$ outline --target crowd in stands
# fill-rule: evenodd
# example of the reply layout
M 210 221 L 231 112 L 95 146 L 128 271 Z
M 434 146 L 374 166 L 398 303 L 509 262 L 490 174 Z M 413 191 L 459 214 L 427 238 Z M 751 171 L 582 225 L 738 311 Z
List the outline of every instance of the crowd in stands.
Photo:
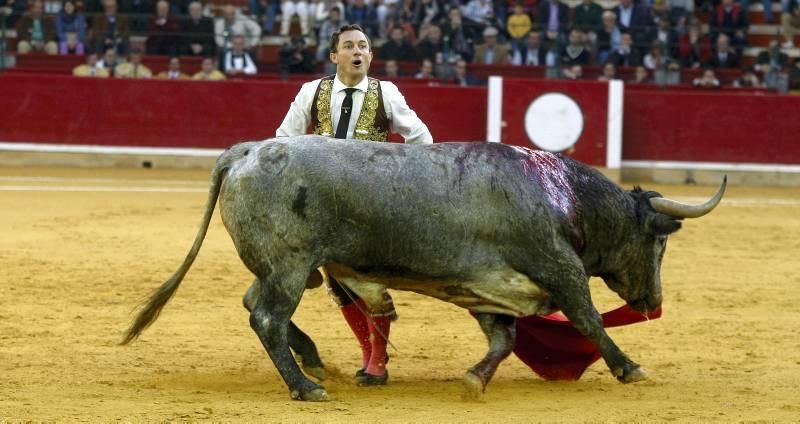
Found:
M 248 0 L 245 11 L 231 4 L 204 3 L 190 0 L 0 0 L 0 13 L 7 27 L 16 29 L 18 54 L 34 53 L 87 55 L 87 62 L 75 73 L 145 78 L 151 74 L 141 63 L 141 54 L 174 56 L 170 77 L 185 77 L 180 71 L 180 56 L 204 57 L 204 71 L 194 77 L 212 79 L 259 73 L 256 49 L 267 35 L 283 40 L 279 53 L 280 71 L 287 73 L 315 73 L 332 70 L 327 60 L 330 35 L 344 23 L 359 23 L 374 41 L 377 59 L 385 65 L 377 74 L 451 82 L 463 85 L 476 85 L 484 82 L 470 74 L 470 64 L 547 67 L 547 76 L 582 80 L 586 66 L 601 67 L 600 79 L 614 79 L 620 67 L 635 69 L 633 82 L 678 84 L 682 69 L 703 69 L 702 76 L 693 82 L 700 87 L 720 86 L 714 72 L 720 69 L 739 69 L 742 76 L 734 82 L 740 87 L 800 88 L 800 63 L 785 53 L 794 46 L 794 37 L 800 30 L 800 0 L 781 0 L 780 31 L 770 45 L 748 64 L 742 58 L 748 43 L 748 0 L 629 0 L 621 0 L 609 9 L 592 0 L 583 0 L 571 7 L 559 0 Z M 404 76 L 398 63 L 418 63 L 418 72 Z M 774 22 L 771 0 L 764 0 L 764 22 Z M 147 40 L 132 48 L 134 39 Z M 91 71 L 87 68 L 102 68 L 105 72 Z

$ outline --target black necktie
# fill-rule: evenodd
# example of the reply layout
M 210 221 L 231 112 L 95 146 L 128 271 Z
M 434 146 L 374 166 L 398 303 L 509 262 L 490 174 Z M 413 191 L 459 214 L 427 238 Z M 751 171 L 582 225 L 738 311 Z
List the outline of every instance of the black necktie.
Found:
M 352 94 L 357 90 L 354 88 L 345 88 L 346 96 L 342 104 L 340 115 L 335 135 L 335 138 L 343 139 L 347 137 L 347 132 L 351 116 L 353 104 Z

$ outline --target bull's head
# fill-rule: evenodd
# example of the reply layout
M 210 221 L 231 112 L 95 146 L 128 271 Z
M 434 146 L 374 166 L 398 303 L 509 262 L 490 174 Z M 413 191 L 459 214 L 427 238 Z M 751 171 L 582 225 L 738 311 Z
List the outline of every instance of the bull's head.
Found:
M 625 236 L 626 242 L 608 254 L 603 261 L 607 266 L 601 276 L 609 287 L 627 302 L 633 309 L 645 313 L 661 307 L 662 298 L 660 278 L 660 267 L 665 250 L 668 236 L 681 228 L 681 220 L 685 218 L 698 218 L 710 212 L 720 203 L 725 191 L 727 178 L 725 178 L 716 194 L 708 201 L 699 205 L 688 205 L 664 198 L 657 192 L 645 192 L 637 188 L 629 193 L 635 201 L 636 215 L 638 228 Z

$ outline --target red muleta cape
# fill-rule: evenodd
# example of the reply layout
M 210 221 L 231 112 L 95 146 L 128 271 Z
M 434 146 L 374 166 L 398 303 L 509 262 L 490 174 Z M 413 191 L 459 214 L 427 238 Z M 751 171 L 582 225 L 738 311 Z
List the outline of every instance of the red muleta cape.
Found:
M 578 331 L 567 318 L 560 313 L 544 316 L 532 316 L 516 319 L 516 344 L 513 352 L 538 375 L 547 380 L 578 380 L 589 366 L 599 359 L 601 355 L 592 342 Z M 661 317 L 661 308 L 651 312 L 646 316 L 626 305 L 602 314 L 603 324 L 605 328 L 623 326 Z

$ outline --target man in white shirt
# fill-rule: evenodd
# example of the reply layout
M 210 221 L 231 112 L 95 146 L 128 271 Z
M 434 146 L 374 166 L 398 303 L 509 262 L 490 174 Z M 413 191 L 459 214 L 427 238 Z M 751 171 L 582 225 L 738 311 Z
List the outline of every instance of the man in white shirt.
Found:
M 291 106 L 284 120 L 276 132 L 277 137 L 304 135 L 311 126 L 313 133 L 329 137 L 385 142 L 390 131 L 401 135 L 406 143 L 429 144 L 433 142 L 432 136 L 427 127 L 407 104 L 396 85 L 390 82 L 369 78 L 367 74 L 373 56 L 370 41 L 359 25 L 344 25 L 331 38 L 329 59 L 337 66 L 336 75 L 323 78 L 304 84 Z M 329 278 L 330 291 L 341 307 L 342 314 L 359 341 L 362 351 L 362 368 L 355 374 L 359 385 L 385 385 L 388 377 L 385 365 L 387 359 L 386 350 L 391 321 L 397 317 L 392 306 L 390 314 L 364 316 L 367 309 L 365 303 L 353 292 L 340 284 L 333 278 Z M 384 297 L 388 305 L 393 301 L 386 291 Z
M 233 37 L 232 49 L 224 54 L 223 71 L 230 76 L 234 76 L 242 74 L 249 75 L 257 74 L 257 68 L 251 56 L 245 49 L 245 38 L 239 34 Z

